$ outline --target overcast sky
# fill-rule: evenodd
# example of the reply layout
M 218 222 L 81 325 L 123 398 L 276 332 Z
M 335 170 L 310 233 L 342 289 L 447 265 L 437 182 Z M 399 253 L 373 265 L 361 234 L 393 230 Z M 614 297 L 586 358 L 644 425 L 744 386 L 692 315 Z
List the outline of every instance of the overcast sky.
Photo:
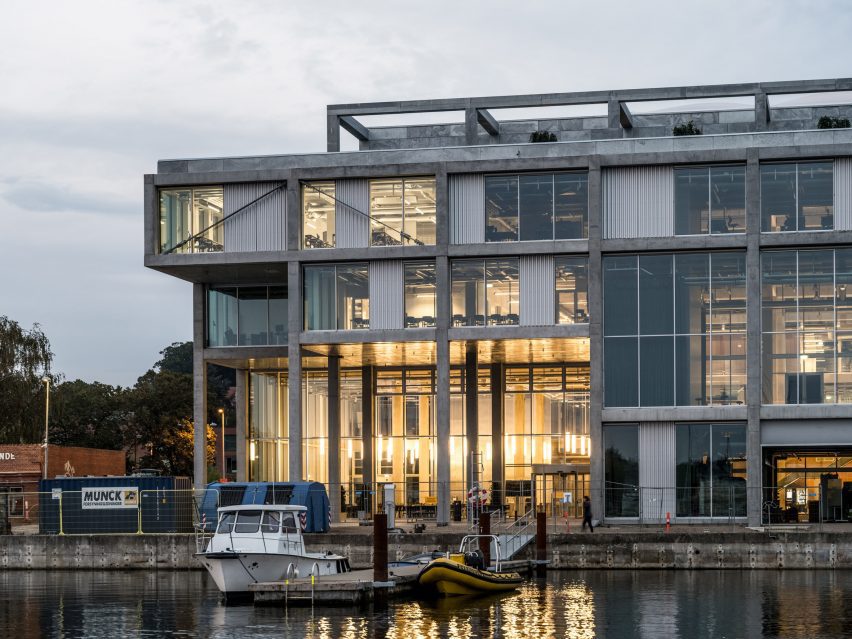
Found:
M 325 106 L 330 103 L 838 77 L 852 76 L 852 3 L 808 1 L 621 2 L 535 1 L 328 2 L 266 1 L 203 2 L 122 0 L 58 2 L 3 0 L 0 32 L 0 312 L 27 327 L 38 321 L 52 343 L 56 370 L 69 378 L 131 386 L 158 358 L 158 351 L 173 341 L 191 339 L 191 285 L 143 268 L 142 175 L 155 172 L 158 158 L 320 152 L 325 148 Z

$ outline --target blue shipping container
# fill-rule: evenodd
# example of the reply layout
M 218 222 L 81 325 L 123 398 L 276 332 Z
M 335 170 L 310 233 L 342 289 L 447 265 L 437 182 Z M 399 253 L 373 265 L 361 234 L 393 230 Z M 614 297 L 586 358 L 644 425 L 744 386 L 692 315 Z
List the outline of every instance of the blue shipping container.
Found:
M 307 506 L 307 511 L 304 526 L 304 532 L 325 532 L 329 531 L 330 507 L 325 487 L 321 482 L 213 482 L 208 485 L 202 502 L 201 511 L 202 523 L 208 530 L 212 530 L 217 520 L 217 507 L 222 506 L 260 504 L 287 504 Z
M 61 531 L 66 534 L 126 533 L 155 533 L 192 532 L 194 506 L 190 483 L 187 478 L 138 476 L 128 477 L 69 477 L 41 480 L 39 518 L 40 534 L 57 534 Z

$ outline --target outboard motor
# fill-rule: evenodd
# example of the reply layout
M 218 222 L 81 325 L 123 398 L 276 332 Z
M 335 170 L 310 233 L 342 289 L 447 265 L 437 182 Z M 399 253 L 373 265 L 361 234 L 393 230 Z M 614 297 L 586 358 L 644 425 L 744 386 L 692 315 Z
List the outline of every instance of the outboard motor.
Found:
M 466 566 L 480 570 L 485 570 L 484 560 L 484 556 L 481 550 L 477 549 L 473 551 L 465 553 L 464 557 Z

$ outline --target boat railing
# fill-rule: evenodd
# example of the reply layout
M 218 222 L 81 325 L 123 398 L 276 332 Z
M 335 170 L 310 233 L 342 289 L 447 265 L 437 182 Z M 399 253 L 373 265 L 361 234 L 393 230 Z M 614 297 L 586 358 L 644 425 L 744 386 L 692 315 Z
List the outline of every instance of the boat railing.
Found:
M 201 553 L 205 552 L 215 532 L 206 525 L 205 524 L 197 523 L 194 527 L 196 550 L 197 553 Z
M 495 552 L 495 571 L 500 572 L 501 565 L 500 544 L 498 536 L 493 534 L 476 534 L 474 535 L 466 535 L 461 541 L 459 549 L 459 553 L 469 552 L 470 544 L 475 541 L 477 542 L 481 539 L 488 539 L 494 542 Z M 489 566 L 485 566 L 486 571 Z

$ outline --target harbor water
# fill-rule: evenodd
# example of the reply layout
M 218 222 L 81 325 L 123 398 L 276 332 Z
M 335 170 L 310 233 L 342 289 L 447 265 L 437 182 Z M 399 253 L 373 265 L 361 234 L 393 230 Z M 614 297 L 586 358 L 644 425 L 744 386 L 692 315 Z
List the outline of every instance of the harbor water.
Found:
M 529 581 L 516 593 L 480 598 L 455 598 L 433 601 L 395 600 L 385 607 L 343 608 L 291 608 L 224 605 L 208 574 L 198 571 L 147 572 L 3 571 L 0 575 L 0 637 L 19 639 L 114 639 L 120 637 L 187 637 L 252 639 L 261 637 L 324 638 L 328 639 L 386 637 L 395 639 L 484 637 L 521 638 L 715 638 L 836 638 L 852 636 L 852 571 L 645 571 L 551 571 L 546 579 Z

